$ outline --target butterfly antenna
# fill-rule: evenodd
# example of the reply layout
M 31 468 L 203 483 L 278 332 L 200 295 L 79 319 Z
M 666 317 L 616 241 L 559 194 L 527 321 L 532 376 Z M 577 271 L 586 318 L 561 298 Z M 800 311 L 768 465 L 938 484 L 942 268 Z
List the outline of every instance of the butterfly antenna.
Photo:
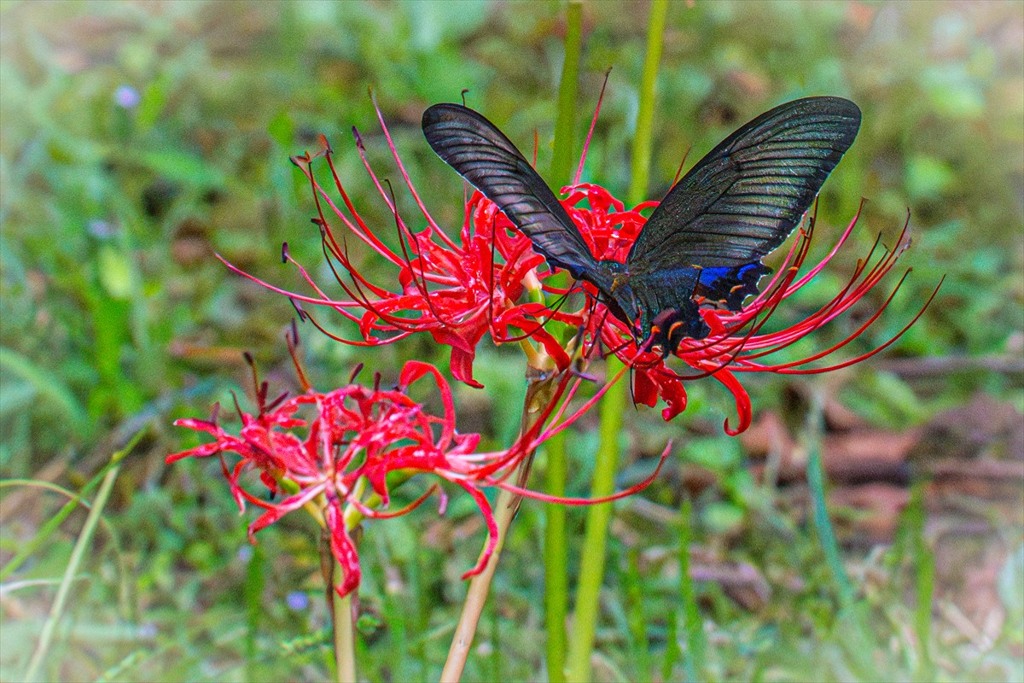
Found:
M 687 147 L 678 167 L 671 186 L 670 190 L 677 184 L 679 180 L 682 175 L 682 171 L 686 163 L 688 157 L 692 149 L 692 144 Z
M 635 411 L 639 411 L 635 396 L 634 375 L 634 370 L 633 366 L 630 366 L 628 376 L 629 374 L 629 385 L 630 399 L 633 405 Z
M 466 95 L 470 92 L 470 88 L 463 88 L 460 93 L 461 98 L 463 106 L 467 106 L 466 101 Z

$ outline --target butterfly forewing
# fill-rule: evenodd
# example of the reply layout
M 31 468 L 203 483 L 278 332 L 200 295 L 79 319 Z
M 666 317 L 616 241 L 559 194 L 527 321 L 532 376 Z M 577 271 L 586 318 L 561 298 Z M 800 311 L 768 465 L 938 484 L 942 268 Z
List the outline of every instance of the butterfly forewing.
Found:
M 705 156 L 673 187 L 645 224 L 626 261 L 630 274 L 641 277 L 668 268 L 683 266 L 738 268 L 754 263 L 781 244 L 796 226 L 825 181 L 857 135 L 861 115 L 855 103 L 836 97 L 811 97 L 783 104 L 744 125 Z
M 447 163 L 490 200 L 532 241 L 535 250 L 543 255 L 551 265 L 567 269 L 575 279 L 596 267 L 596 262 L 579 231 L 553 193 L 510 140 L 484 117 L 472 110 L 456 104 L 437 104 L 424 111 L 422 122 L 424 134 L 432 149 Z

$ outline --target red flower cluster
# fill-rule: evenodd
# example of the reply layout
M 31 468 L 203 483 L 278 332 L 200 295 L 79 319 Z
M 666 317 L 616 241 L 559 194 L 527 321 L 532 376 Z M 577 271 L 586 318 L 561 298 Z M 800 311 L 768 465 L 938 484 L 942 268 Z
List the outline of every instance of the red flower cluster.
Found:
M 860 216 L 858 211 L 825 258 L 801 275 L 813 234 L 814 219 L 810 218 L 774 276 L 757 296 L 738 312 L 707 307 L 700 310 L 712 333 L 702 340 L 685 338 L 673 353 L 697 373 L 683 376 L 669 366 L 660 352 L 640 349 L 628 325 L 598 308 L 587 322 L 587 338 L 600 341 L 634 371 L 633 396 L 638 403 L 654 407 L 659 397 L 668 405 L 661 413 L 667 421 L 686 408 L 684 381 L 710 376 L 722 383 L 735 398 L 739 420 L 735 428 L 726 421 L 725 432 L 735 435 L 747 429 L 752 417 L 749 397 L 735 373 L 768 372 L 783 374 L 812 374 L 831 371 L 865 360 L 892 344 L 915 322 L 932 298 L 904 328 L 882 345 L 853 358 L 835 364 L 812 367 L 805 366 L 828 356 L 860 336 L 884 311 L 902 282 L 902 278 L 878 309 L 843 340 L 806 358 L 782 363 L 769 363 L 766 358 L 792 345 L 837 318 L 866 296 L 887 275 L 911 241 L 905 225 L 894 249 L 884 251 L 871 266 L 873 252 L 860 261 L 849 281 L 829 302 L 807 317 L 777 330 L 765 331 L 765 325 L 781 305 L 816 277 L 846 243 Z M 598 259 L 624 260 L 646 220 L 640 212 L 658 205 L 650 201 L 628 210 L 602 187 L 589 184 L 579 184 L 568 188 L 567 209 L 586 199 L 591 209 L 570 209 L 570 213 Z M 583 283 L 594 298 L 598 292 L 588 283 Z
M 300 264 L 294 262 L 285 249 L 285 258 L 294 263 L 315 294 L 311 296 L 281 289 L 257 279 L 260 284 L 290 297 L 302 314 L 326 333 L 309 312 L 309 307 L 327 307 L 358 325 L 360 338 L 338 339 L 350 344 L 372 346 L 395 342 L 417 332 L 429 332 L 437 342 L 450 347 L 452 376 L 473 387 L 482 387 L 472 376 L 476 347 L 487 332 L 497 344 L 529 338 L 541 344 L 563 369 L 570 361 L 563 347 L 542 325 L 551 318 L 578 325 L 581 319 L 552 310 L 539 301 L 521 301 L 528 289 L 540 292 L 540 280 L 551 274 L 546 267 L 538 274 L 544 258 L 532 250 L 531 243 L 496 207 L 477 192 L 467 201 L 459 241 L 454 241 L 426 210 L 399 158 L 382 117 L 381 125 L 400 172 L 426 223 L 420 230 L 412 229 L 398 213 L 392 196 L 369 166 L 360 136 L 355 131 L 357 150 L 373 183 L 394 216 L 400 254 L 386 244 L 366 223 L 350 200 L 334 166 L 331 149 L 323 137 L 320 151 L 291 158 L 311 182 L 325 255 L 347 299 L 332 299 Z M 368 280 L 351 261 L 345 235 L 351 235 L 379 254 L 399 272 L 388 280 L 399 283 L 398 292 Z M 323 156 L 330 169 L 340 206 L 314 176 L 312 161 Z M 255 280 L 252 276 L 226 263 L 231 270 Z
M 408 362 L 402 370 L 397 389 L 368 388 L 354 383 L 324 394 L 310 390 L 298 396 L 267 402 L 265 383 L 258 391 L 259 412 L 256 416 L 239 411 L 242 427 L 236 436 L 220 426 L 216 420 L 181 419 L 174 424 L 213 435 L 214 441 L 167 457 L 168 463 L 187 457 L 204 457 L 231 452 L 242 457 L 231 469 L 224 463 L 224 471 L 240 509 L 248 502 L 266 511 L 249 526 L 250 537 L 295 509 L 306 507 L 330 530 L 332 552 L 346 574 L 338 589 L 342 596 L 357 587 L 360 577 L 358 556 L 345 519 L 348 505 L 367 518 L 393 517 L 410 511 L 426 500 L 434 487 L 400 510 L 387 512 L 390 496 L 387 478 L 391 472 L 429 473 L 458 485 L 474 499 L 488 525 L 489 541 L 481 560 L 466 576 L 481 572 L 495 544 L 497 531 L 491 507 L 478 485 L 493 482 L 490 475 L 512 461 L 506 452 L 475 454 L 480 435 L 456 433 L 454 408 L 450 387 L 435 367 L 424 363 Z M 433 415 L 407 395 L 408 386 L 427 375 L 434 379 L 443 407 L 443 415 Z M 258 470 L 261 482 L 273 496 L 288 492 L 279 502 L 268 501 L 248 491 L 242 477 L 249 470 Z M 365 505 L 366 485 L 381 499 L 379 508 Z M 309 421 L 299 415 L 308 406 L 313 415 Z
M 292 299 L 302 314 L 315 322 L 308 307 L 327 307 L 358 325 L 359 337 L 339 339 L 349 344 L 374 345 L 394 342 L 416 332 L 429 332 L 435 340 L 450 347 L 452 376 L 472 386 L 481 386 L 472 377 L 476 346 L 487 332 L 497 344 L 531 339 L 538 342 L 561 370 L 569 366 L 571 352 L 584 356 L 613 353 L 632 370 L 634 400 L 653 407 L 660 398 L 667 404 L 662 413 L 667 421 L 686 408 L 684 381 L 713 375 L 735 396 L 739 421 L 734 428 L 727 421 L 725 431 L 734 434 L 744 430 L 752 420 L 749 397 L 735 375 L 741 372 L 809 373 L 826 371 L 861 361 L 892 343 L 900 334 L 873 351 L 831 366 L 804 367 L 838 350 L 862 333 L 881 313 L 890 300 L 842 342 L 799 361 L 772 364 L 765 359 L 830 322 L 864 297 L 894 265 L 908 242 L 905 229 L 895 249 L 883 254 L 871 268 L 864 259 L 848 284 L 826 305 L 805 319 L 770 332 L 764 326 L 777 308 L 816 276 L 846 241 L 858 220 L 855 216 L 830 253 L 803 275 L 798 274 L 808 254 L 813 222 L 809 220 L 778 272 L 761 294 L 738 312 L 705 308 L 701 312 L 712 333 L 703 340 L 685 339 L 674 354 L 696 373 L 682 374 L 668 365 L 658 352 L 640 350 L 628 326 L 610 314 L 604 305 L 585 302 L 577 311 L 566 311 L 545 302 L 568 293 L 552 284 L 552 271 L 531 244 L 491 202 L 475 190 L 466 202 L 459 241 L 455 241 L 430 216 L 402 164 L 379 110 L 379 121 L 398 169 L 426 224 L 416 231 L 399 216 L 393 198 L 369 166 L 358 132 L 355 143 L 366 170 L 394 216 L 400 251 L 390 248 L 368 227 L 350 200 L 335 169 L 326 140 L 320 152 L 292 159 L 311 181 L 325 254 L 347 299 L 331 299 L 301 264 L 295 264 L 315 295 L 305 295 L 257 282 Z M 601 186 L 580 182 L 562 189 L 569 196 L 562 203 L 597 258 L 623 260 L 647 219 L 640 213 L 659 204 L 653 200 L 628 209 Z M 398 292 L 369 280 L 350 260 L 345 235 L 353 235 L 397 268 Z M 544 327 L 552 321 L 585 331 L 579 348 L 565 347 Z M 314 158 L 325 157 L 340 203 L 316 180 L 311 167 Z M 593 303 L 598 292 L 586 282 L 580 284 Z
M 393 216 L 398 248 L 392 248 L 366 223 L 345 192 L 325 140 L 320 151 L 292 159 L 311 182 L 324 252 L 345 298 L 333 298 L 284 250 L 313 293 L 290 292 L 257 279 L 260 284 L 291 298 L 300 314 L 326 332 L 309 311 L 321 307 L 339 313 L 359 331 L 339 341 L 364 346 L 387 344 L 423 331 L 450 348 L 453 377 L 478 388 L 472 374 L 476 347 L 486 333 L 497 343 L 535 341 L 549 358 L 533 367 L 546 376 L 534 425 L 507 451 L 476 454 L 479 434 L 457 434 L 451 390 L 437 368 L 413 361 L 404 366 L 395 390 L 351 384 L 327 393 L 313 392 L 267 402 L 265 385 L 258 387 L 258 415 L 239 412 L 243 424 L 237 436 L 227 432 L 215 420 L 180 419 L 176 424 L 213 435 L 215 441 L 168 457 L 168 461 L 232 452 L 242 459 L 224 470 L 238 504 L 252 503 L 265 511 L 250 527 L 250 536 L 301 506 L 310 510 L 330 532 L 332 552 L 346 573 L 338 590 L 344 595 L 358 586 L 360 571 L 355 547 L 348 530 L 360 517 L 377 518 L 403 514 L 423 503 L 435 487 L 399 511 L 389 511 L 389 473 L 429 473 L 463 488 L 474 499 L 487 524 L 490 538 L 478 563 L 466 576 L 482 572 L 497 542 L 496 520 L 480 486 L 499 486 L 521 494 L 560 503 L 601 502 L 551 498 L 522 490 L 504 480 L 543 441 L 581 417 L 624 372 L 613 375 L 587 399 L 575 401 L 586 376 L 565 371 L 574 361 L 615 354 L 630 371 L 635 401 L 652 407 L 664 400 L 663 418 L 669 420 L 686 408 L 685 381 L 710 375 L 724 385 L 735 399 L 739 421 L 724 428 L 732 435 L 746 429 L 751 420 L 751 402 L 737 375 L 746 371 L 791 374 L 824 372 L 864 360 L 894 342 L 917 318 L 881 347 L 838 363 L 810 366 L 850 343 L 883 313 L 895 290 L 874 313 L 838 343 L 797 361 L 771 362 L 769 358 L 836 319 L 865 297 L 893 267 L 908 243 L 906 227 L 894 249 L 861 260 L 849 281 L 831 300 L 801 320 L 768 330 L 766 324 L 780 306 L 816 277 L 847 241 L 858 220 L 855 216 L 825 259 L 803 271 L 815 223 L 809 219 L 781 266 L 762 292 L 739 312 L 703 307 L 700 312 L 711 331 L 705 339 L 683 339 L 671 359 L 639 346 L 630 326 L 611 315 L 590 283 L 577 283 L 587 294 L 577 310 L 562 310 L 570 291 L 557 285 L 551 268 L 498 208 L 476 191 L 466 200 L 459 237 L 454 240 L 428 213 L 402 165 L 380 112 L 379 120 L 398 169 L 424 220 L 422 227 L 411 227 L 398 213 L 390 187 L 371 170 L 358 132 L 355 143 L 367 172 Z M 623 261 L 647 220 L 642 212 L 657 206 L 653 200 L 629 209 L 602 187 L 578 181 L 580 172 L 561 202 L 596 258 Z M 396 288 L 372 281 L 353 263 L 347 244 L 353 237 L 394 267 Z M 407 395 L 409 385 L 428 375 L 434 379 L 444 412 L 434 416 Z M 286 494 L 279 502 L 266 501 L 246 489 L 242 475 L 254 469 L 271 494 Z M 311 164 L 324 157 L 340 202 L 316 179 Z M 650 479 L 612 497 L 628 495 L 650 483 Z M 528 343 L 523 346 L 531 355 L 538 350 Z M 228 263 L 233 271 L 256 280 Z M 573 338 L 563 346 L 558 337 Z

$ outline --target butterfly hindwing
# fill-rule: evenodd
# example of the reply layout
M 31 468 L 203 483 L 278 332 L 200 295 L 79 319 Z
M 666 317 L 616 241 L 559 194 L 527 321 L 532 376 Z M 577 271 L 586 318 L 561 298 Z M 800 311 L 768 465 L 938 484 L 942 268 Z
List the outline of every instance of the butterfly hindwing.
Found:
M 498 207 L 532 242 L 535 250 L 544 256 L 551 265 L 568 270 L 573 277 L 578 279 L 588 271 L 595 272 L 596 262 L 578 229 L 551 190 L 510 140 L 482 115 L 462 105 L 445 103 L 431 106 L 423 113 L 422 128 L 427 141 L 437 154 Z

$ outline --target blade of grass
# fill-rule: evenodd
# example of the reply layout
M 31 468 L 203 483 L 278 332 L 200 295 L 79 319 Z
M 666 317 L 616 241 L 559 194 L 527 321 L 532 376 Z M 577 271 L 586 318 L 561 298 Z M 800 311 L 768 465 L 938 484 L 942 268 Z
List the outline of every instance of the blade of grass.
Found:
M 69 501 L 40 528 L 33 538 L 22 546 L 16 554 L 0 571 L 0 581 L 4 581 L 48 541 L 60 526 L 83 502 L 83 498 L 101 483 L 110 470 L 117 462 L 112 458 L 110 462 L 83 486 L 78 496 Z M 134 447 L 146 432 L 145 428 L 136 433 L 119 453 L 128 452 Z M 21 484 L 19 480 L 5 480 L 0 483 L 0 488 Z
M 41 631 L 39 640 L 25 673 L 25 681 L 38 681 L 41 667 L 48 654 L 54 633 L 63 614 L 66 601 L 86 550 L 89 546 L 120 470 L 121 462 L 130 452 L 143 433 L 139 432 L 124 449 L 117 452 L 111 457 L 110 466 L 103 478 L 80 535 L 73 549 L 50 611 Z
M 681 654 L 678 642 L 678 635 L 677 620 L 673 614 L 673 618 L 667 619 L 666 636 L 666 648 L 665 657 L 662 663 L 661 672 L 661 679 L 667 681 L 672 679 L 672 672 L 676 662 L 680 659 Z
M 683 607 L 684 629 L 687 644 L 684 661 L 686 681 L 698 681 L 705 670 L 705 642 L 690 565 L 690 548 L 692 541 L 692 503 L 689 497 L 684 494 L 681 509 L 679 536 L 680 600 Z
M 813 523 L 819 543 L 839 594 L 840 606 L 845 609 L 853 605 L 855 593 L 843 563 L 837 540 L 827 511 L 824 475 L 821 453 L 821 437 L 823 430 L 823 398 L 817 390 L 813 392 L 807 427 L 808 457 L 806 476 L 811 496 Z
M 0 371 L 16 375 L 30 384 L 38 394 L 56 405 L 70 422 L 69 431 L 74 433 L 88 441 L 92 426 L 87 419 L 87 412 L 60 378 L 47 370 L 33 363 L 28 359 L 7 348 L 0 347 Z
M 911 555 L 915 569 L 915 584 L 916 602 L 914 614 L 914 626 L 919 654 L 919 659 L 915 679 L 921 682 L 935 680 L 936 674 L 934 663 L 930 652 L 933 598 L 935 585 L 935 559 L 925 539 L 925 515 L 924 498 L 925 482 L 918 480 L 912 485 L 910 500 L 906 513 L 908 540 L 911 547 Z
M 644 594 L 640 569 L 639 552 L 636 548 L 629 548 L 627 556 L 627 569 L 625 574 L 626 604 L 626 615 L 630 637 L 630 647 L 633 667 L 632 676 L 635 680 L 652 680 L 650 656 L 647 629 L 647 620 L 644 610 Z
M 837 590 L 840 609 L 836 621 L 836 632 L 842 649 L 850 658 L 850 663 L 860 675 L 870 678 L 874 670 L 871 655 L 876 645 L 872 630 L 868 624 L 865 607 L 856 600 L 856 592 L 843 563 L 841 552 L 826 506 L 825 478 L 821 450 L 821 445 L 824 428 L 824 398 L 820 390 L 813 389 L 807 424 L 808 461 L 806 473 L 811 499 L 813 521 L 816 535 Z

